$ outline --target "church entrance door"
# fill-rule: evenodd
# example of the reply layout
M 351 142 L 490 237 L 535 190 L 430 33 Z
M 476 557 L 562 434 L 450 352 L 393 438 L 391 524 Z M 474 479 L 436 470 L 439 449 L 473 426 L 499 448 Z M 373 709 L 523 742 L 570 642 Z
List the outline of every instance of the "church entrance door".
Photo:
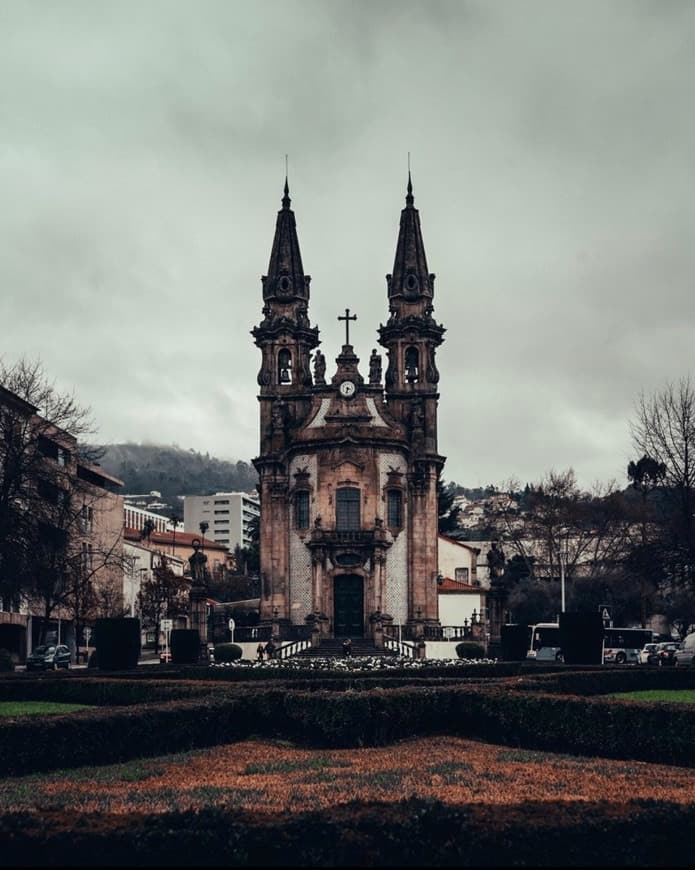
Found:
M 334 578 L 334 628 L 336 637 L 364 637 L 363 615 L 364 611 L 364 600 L 363 579 L 357 575 L 341 575 Z

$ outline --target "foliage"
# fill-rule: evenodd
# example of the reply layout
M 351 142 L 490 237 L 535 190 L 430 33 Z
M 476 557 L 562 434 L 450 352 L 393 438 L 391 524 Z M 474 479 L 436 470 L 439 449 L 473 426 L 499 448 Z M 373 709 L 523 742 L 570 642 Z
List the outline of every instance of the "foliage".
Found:
M 200 653 L 200 632 L 196 629 L 172 629 L 170 636 L 170 644 L 173 664 L 193 664 L 198 661 Z
M 84 444 L 82 439 L 94 431 L 89 409 L 80 407 L 72 394 L 62 393 L 48 379 L 41 363 L 22 359 L 14 365 L 0 364 L 0 596 L 16 611 L 21 597 L 32 599 L 32 609 L 40 611 L 43 618 L 40 640 L 44 640 L 49 619 L 58 608 L 68 609 L 77 623 L 117 608 L 122 600 L 103 579 L 121 568 L 120 528 L 100 538 L 92 533 L 103 510 L 104 491 L 90 481 L 90 467 L 101 455 L 100 450 Z
M 218 663 L 232 662 L 240 660 L 243 655 L 243 650 L 241 646 L 233 643 L 222 643 L 220 644 L 215 644 L 214 653 L 215 662 Z
M 561 608 L 563 576 L 567 611 L 581 606 L 596 610 L 601 603 L 613 605 L 620 601 L 626 617 L 632 620 L 639 617 L 639 594 L 634 584 L 626 583 L 625 560 L 630 548 L 634 514 L 629 503 L 613 483 L 606 486 L 596 485 L 588 492 L 579 488 L 572 468 L 562 472 L 550 471 L 539 482 L 527 485 L 524 491 L 525 511 L 517 510 L 511 501 L 500 500 L 496 520 L 497 534 L 504 540 L 507 552 L 512 552 L 498 587 L 508 596 L 507 607 L 512 612 L 515 623 L 553 620 Z M 506 488 L 509 493 L 518 493 L 519 488 L 512 480 Z
M 187 611 L 188 605 L 189 580 L 175 573 L 169 565 L 167 557 L 164 553 L 159 553 L 150 577 L 142 583 L 138 597 L 139 609 L 143 622 L 143 626 L 147 629 L 154 629 L 158 640 L 159 634 L 157 630 L 162 619 L 173 618 Z
M 176 505 L 178 495 L 207 494 L 220 491 L 235 491 L 250 492 L 257 486 L 258 476 L 251 463 L 240 461 L 233 462 L 219 459 L 174 445 L 150 445 L 130 443 L 105 445 L 101 464 L 110 473 L 124 481 L 125 491 L 133 493 L 147 493 L 155 490 L 161 492 L 163 502 Z
M 448 534 L 458 529 L 458 517 L 461 509 L 460 506 L 454 504 L 458 488 L 456 484 L 451 482 L 445 485 L 439 479 L 437 483 L 438 507 L 438 530 L 440 534 Z
M 461 659 L 481 659 L 485 658 L 485 650 L 482 644 L 472 641 L 462 641 L 456 645 L 456 654 Z
M 15 670 L 15 664 L 11 654 L 7 649 L 0 648 L 0 672 L 11 672 Z
M 668 616 L 673 626 L 683 635 L 695 621 L 695 386 L 688 375 L 650 395 L 641 394 L 638 400 L 635 417 L 631 424 L 632 441 L 636 451 L 643 458 L 628 467 L 628 476 L 643 495 L 643 504 L 650 498 L 651 515 L 644 517 L 643 532 L 640 542 L 641 548 L 652 543 L 650 550 L 657 576 L 656 606 Z M 644 558 L 636 558 L 637 570 L 643 570 Z
M 95 631 L 95 645 L 98 658 L 98 666 L 100 670 L 111 670 L 134 669 L 137 665 L 141 649 L 140 626 L 140 620 L 136 618 L 123 617 L 121 618 L 100 618 L 96 620 Z

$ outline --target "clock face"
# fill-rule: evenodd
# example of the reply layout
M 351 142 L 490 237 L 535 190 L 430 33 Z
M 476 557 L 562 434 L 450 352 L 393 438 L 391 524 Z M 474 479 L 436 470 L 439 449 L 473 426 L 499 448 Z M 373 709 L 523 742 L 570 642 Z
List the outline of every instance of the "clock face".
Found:
M 341 396 L 348 398 L 352 397 L 355 393 L 355 385 L 352 381 L 346 380 L 341 383 L 339 388 Z

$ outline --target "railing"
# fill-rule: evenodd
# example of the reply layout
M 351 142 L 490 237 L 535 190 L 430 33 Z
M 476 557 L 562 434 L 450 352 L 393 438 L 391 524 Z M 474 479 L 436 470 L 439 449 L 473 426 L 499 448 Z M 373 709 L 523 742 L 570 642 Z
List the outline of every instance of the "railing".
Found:
M 307 639 L 300 639 L 285 643 L 278 647 L 276 654 L 276 657 L 282 659 L 286 659 L 301 652 L 303 650 L 312 646 L 311 641 Z
M 417 646 L 415 642 L 406 640 L 389 635 L 384 631 L 383 635 L 385 648 L 391 650 L 404 657 L 411 658 L 416 658 L 417 654 Z

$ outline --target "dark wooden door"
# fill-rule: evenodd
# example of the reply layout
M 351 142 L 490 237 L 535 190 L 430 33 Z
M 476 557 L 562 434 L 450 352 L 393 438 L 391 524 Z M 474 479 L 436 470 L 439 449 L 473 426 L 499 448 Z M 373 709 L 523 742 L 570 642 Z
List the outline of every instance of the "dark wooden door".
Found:
M 334 625 L 336 637 L 350 638 L 360 638 L 364 636 L 364 623 L 363 619 L 364 607 L 363 578 L 356 575 L 340 575 L 334 579 Z

